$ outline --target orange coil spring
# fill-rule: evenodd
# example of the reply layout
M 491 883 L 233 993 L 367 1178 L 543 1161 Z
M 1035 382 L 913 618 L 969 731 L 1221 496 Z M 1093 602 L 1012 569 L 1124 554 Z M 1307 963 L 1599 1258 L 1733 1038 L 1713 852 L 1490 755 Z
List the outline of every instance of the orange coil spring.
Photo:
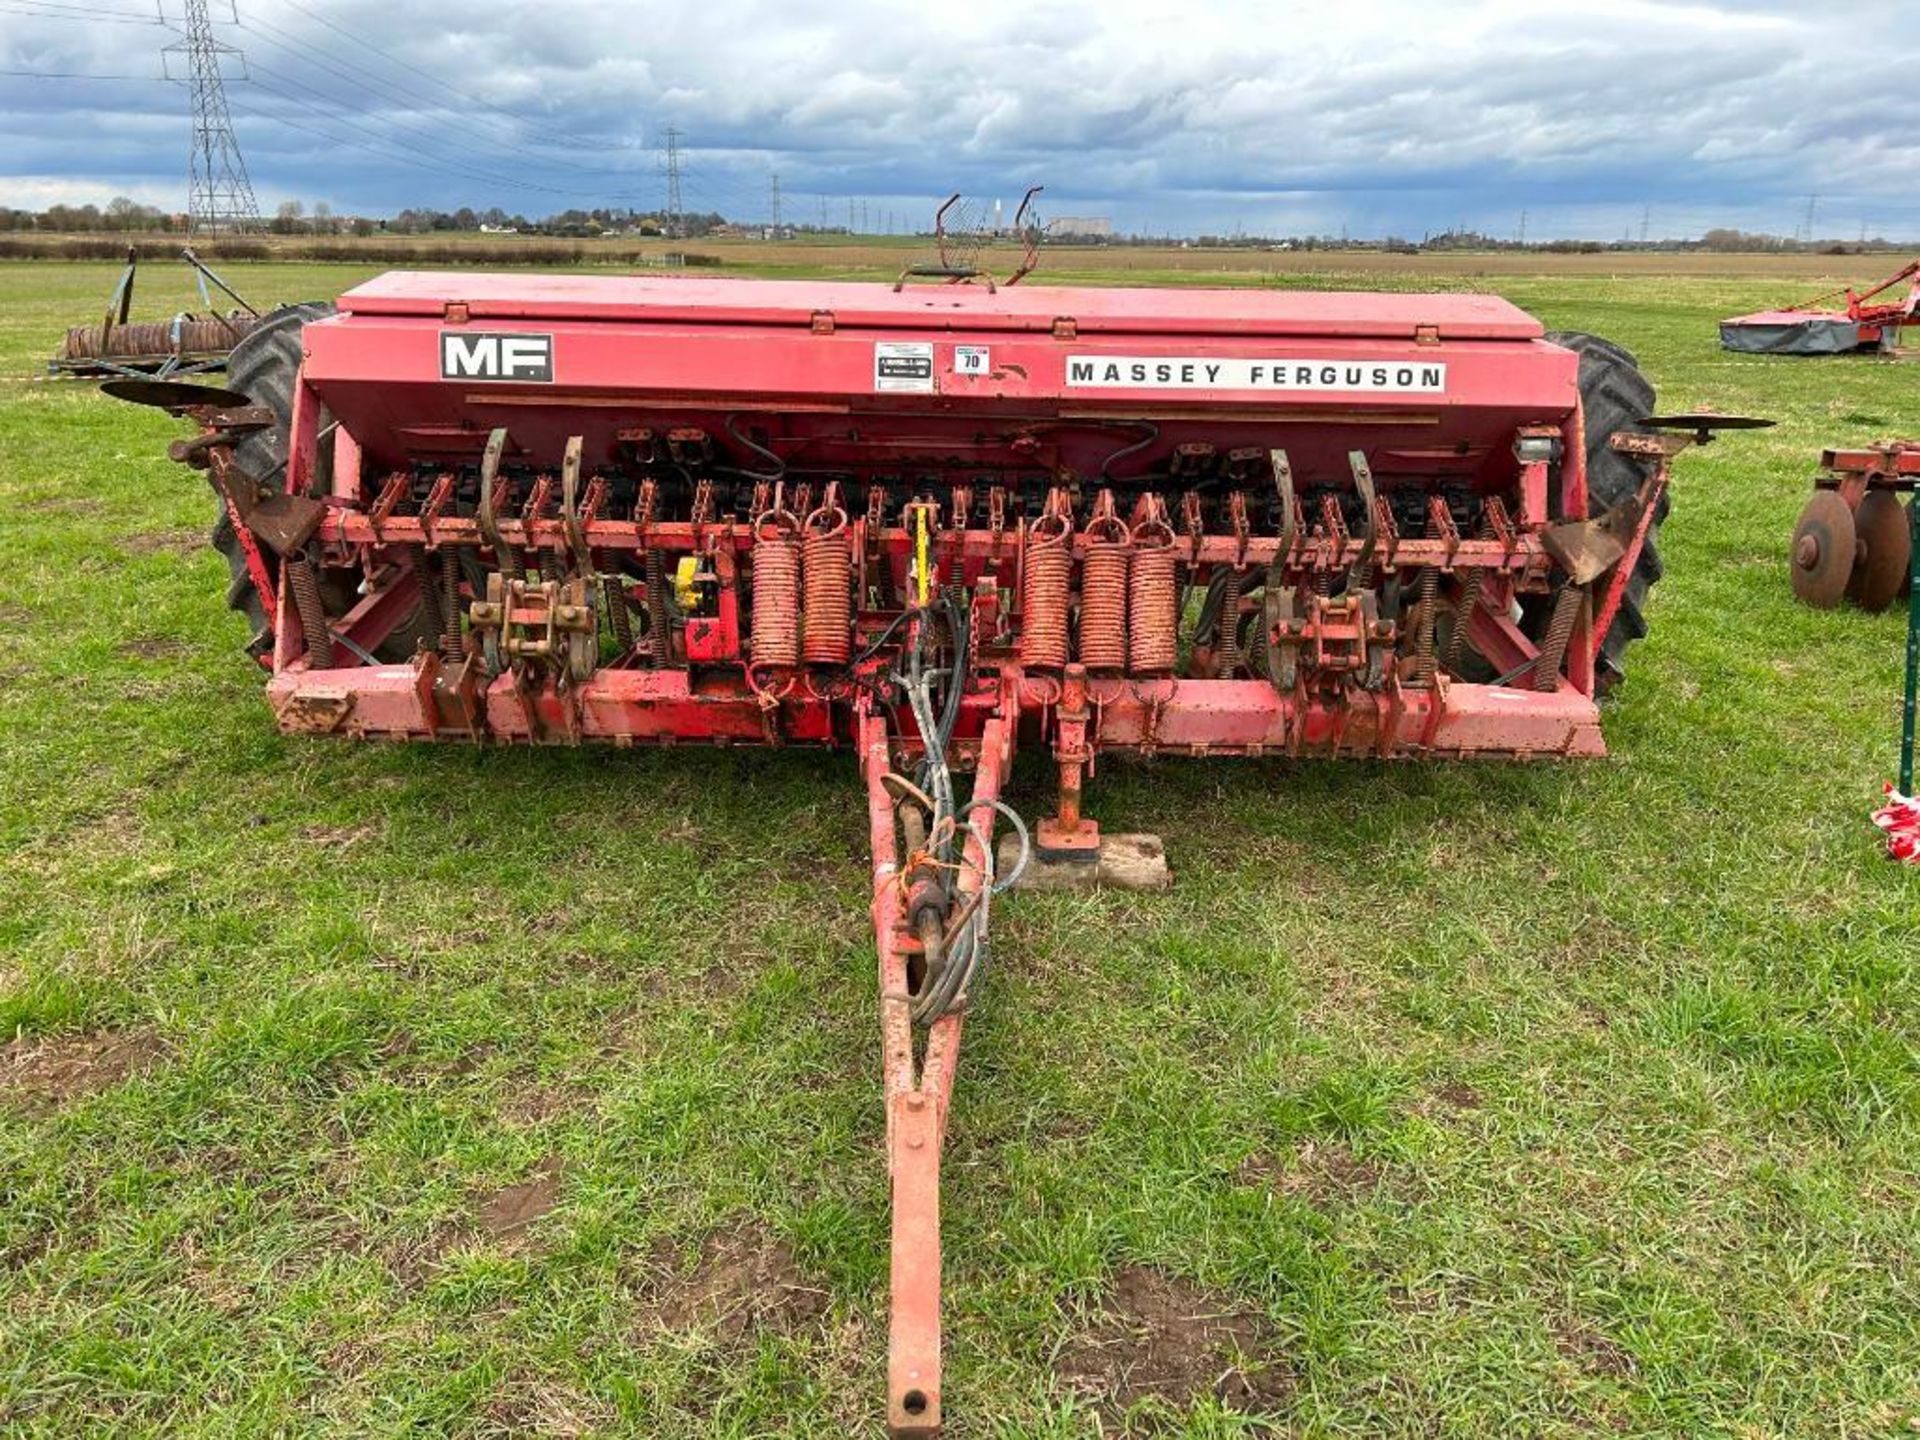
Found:
M 1143 676 L 1170 675 L 1176 663 L 1178 644 L 1178 600 L 1177 559 L 1171 543 L 1136 550 L 1133 556 L 1129 588 L 1131 633 L 1129 651 L 1131 672 Z
M 804 658 L 809 665 L 846 665 L 852 656 L 852 560 L 851 537 L 844 512 L 820 510 L 808 519 L 804 548 Z
M 458 557 L 452 552 L 441 550 L 438 556 L 439 575 L 442 587 L 441 609 L 444 625 L 440 643 L 443 663 L 456 667 L 465 661 L 467 648 L 461 625 L 460 567 Z
M 1243 577 L 1238 569 L 1228 571 L 1223 588 L 1216 652 L 1215 678 L 1233 678 L 1243 658 L 1240 651 L 1241 607 L 1243 588 Z
M 332 669 L 334 662 L 334 646 L 317 573 L 314 567 L 303 553 L 288 557 L 288 585 L 307 645 L 309 668 L 315 670 Z
M 1090 672 L 1123 672 L 1127 662 L 1127 630 L 1129 555 L 1124 543 L 1105 541 L 1089 546 L 1083 565 L 1080 617 L 1080 659 Z
M 1561 669 L 1573 631 L 1578 619 L 1585 592 L 1580 587 L 1568 583 L 1559 593 L 1553 609 L 1547 633 L 1542 642 L 1534 670 L 1532 687 L 1535 691 L 1550 693 L 1558 688 Z
M 801 579 L 801 548 L 791 516 L 764 516 L 756 526 L 756 539 L 753 551 L 751 653 L 754 664 L 761 666 L 796 666 L 800 661 Z
M 1035 670 L 1059 670 L 1068 662 L 1069 596 L 1072 556 L 1064 524 L 1041 521 L 1030 532 L 1022 594 L 1022 625 L 1019 648 L 1022 665 Z

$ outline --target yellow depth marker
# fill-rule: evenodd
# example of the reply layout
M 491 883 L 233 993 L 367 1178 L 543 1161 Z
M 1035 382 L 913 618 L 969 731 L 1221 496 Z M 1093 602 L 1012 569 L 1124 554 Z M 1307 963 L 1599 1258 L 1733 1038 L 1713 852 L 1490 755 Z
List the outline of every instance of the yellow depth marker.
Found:
M 927 604 L 930 590 L 929 537 L 926 507 L 916 508 L 917 529 L 916 542 L 916 571 L 918 604 L 923 607 Z

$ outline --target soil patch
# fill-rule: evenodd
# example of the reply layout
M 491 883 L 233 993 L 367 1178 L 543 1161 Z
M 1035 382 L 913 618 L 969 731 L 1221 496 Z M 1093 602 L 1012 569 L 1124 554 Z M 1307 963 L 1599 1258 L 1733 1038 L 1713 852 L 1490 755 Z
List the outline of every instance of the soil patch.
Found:
M 1617 1343 L 1581 1321 L 1567 1320 L 1554 1324 L 1554 1339 L 1559 1353 L 1590 1374 L 1618 1378 L 1630 1377 L 1635 1371 L 1634 1358 Z
M 476 1209 L 476 1222 L 488 1236 L 497 1240 L 519 1237 L 529 1226 L 549 1213 L 557 1202 L 563 1171 L 562 1163 L 555 1157 L 549 1156 L 543 1159 L 526 1181 L 507 1186 L 483 1198 Z
M 1058 1375 L 1071 1389 L 1099 1403 L 1106 1417 L 1117 1425 L 1133 1407 L 1153 1400 L 1183 1411 L 1195 1400 L 1210 1394 L 1234 1410 L 1270 1414 L 1285 1408 L 1296 1384 L 1293 1371 L 1270 1355 L 1273 1335 L 1265 1319 L 1189 1281 L 1152 1268 L 1128 1267 L 1117 1274 L 1103 1314 L 1062 1348 L 1057 1361 Z
M 150 1068 L 163 1053 L 159 1041 L 149 1033 L 136 1031 L 99 1033 L 13 1040 L 0 1048 L 0 1099 L 28 1113 L 39 1113 L 106 1090 Z
M 187 647 L 179 640 L 171 637 L 141 636 L 123 643 L 118 648 L 118 653 L 124 658 L 144 660 L 160 660 L 174 658 L 186 653 Z
M 607 1406 L 566 1387 L 545 1382 L 509 1381 L 488 1407 L 476 1432 L 481 1436 L 546 1437 L 562 1440 L 605 1433 L 618 1418 Z
M 512 1123 L 524 1125 L 542 1124 L 577 1109 L 586 1108 L 592 1103 L 575 1088 L 529 1082 L 513 1088 L 500 1107 L 502 1116 Z
M 1358 1159 L 1344 1144 L 1307 1141 L 1290 1157 L 1278 1158 L 1262 1154 L 1249 1157 L 1239 1169 L 1241 1183 L 1262 1186 L 1281 1194 L 1298 1196 L 1316 1203 L 1332 1200 L 1350 1200 L 1378 1186 L 1383 1168 L 1376 1162 Z
M 823 1289 L 807 1284 L 787 1244 L 756 1224 L 745 1223 L 708 1234 L 695 1261 L 688 1267 L 671 1241 L 656 1245 L 653 1258 L 664 1277 L 646 1300 L 642 1321 L 645 1328 L 679 1334 L 698 1333 L 732 1345 L 756 1330 L 790 1334 L 817 1323 L 826 1310 L 827 1296 Z
M 207 543 L 204 532 L 194 529 L 173 529 L 140 533 L 127 537 L 123 543 L 127 552 L 138 557 L 160 553 L 173 554 L 192 554 L 205 547 Z
M 445 1222 L 435 1225 L 421 1240 L 395 1242 L 384 1247 L 381 1254 L 382 1261 L 397 1280 L 407 1287 L 416 1288 L 426 1283 L 440 1271 L 447 1253 L 458 1245 L 462 1237 L 462 1226 Z

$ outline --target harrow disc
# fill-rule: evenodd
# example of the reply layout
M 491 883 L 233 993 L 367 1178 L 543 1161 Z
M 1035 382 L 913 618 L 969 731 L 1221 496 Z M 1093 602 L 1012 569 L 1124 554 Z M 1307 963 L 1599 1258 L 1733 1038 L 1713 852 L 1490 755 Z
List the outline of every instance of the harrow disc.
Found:
M 1835 608 L 1845 594 L 1853 569 L 1857 543 L 1853 514 L 1835 490 L 1819 490 L 1810 498 L 1795 528 L 1791 550 L 1791 574 L 1794 591 L 1802 601 L 1821 609 Z
M 215 386 L 165 380 L 123 378 L 105 382 L 100 387 L 102 392 L 113 398 L 136 404 L 175 411 L 206 406 L 230 409 L 247 405 L 250 397 L 240 392 Z
M 1898 595 L 1908 575 L 1911 552 L 1911 539 L 1906 512 L 1893 492 L 1872 489 L 1863 499 L 1854 517 L 1859 555 L 1846 594 L 1862 610 L 1876 613 L 1887 608 Z

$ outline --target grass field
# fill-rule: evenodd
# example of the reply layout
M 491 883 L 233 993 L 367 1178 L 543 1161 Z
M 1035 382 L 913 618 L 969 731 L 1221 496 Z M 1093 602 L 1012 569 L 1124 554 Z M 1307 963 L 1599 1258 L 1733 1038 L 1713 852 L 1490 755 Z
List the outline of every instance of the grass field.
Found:
M 1894 762 L 1902 619 L 1796 608 L 1781 558 L 1818 447 L 1920 428 L 1920 367 L 1725 356 L 1713 320 L 1779 299 L 1779 277 L 1598 273 L 1578 268 L 1496 280 L 1553 326 L 1595 329 L 1635 349 L 1669 404 L 1764 412 L 1782 425 L 1684 458 L 1652 625 L 1607 716 L 1612 759 L 1559 769 L 1105 761 L 1089 800 L 1110 828 L 1163 832 L 1179 884 L 1166 896 L 1017 897 L 996 910 L 998 968 L 963 1055 L 946 1177 L 949 1432 L 961 1438 L 1111 1434 L 1884 1436 L 1920 1427 L 1920 873 L 1889 867 L 1865 818 Z M 15 1435 L 875 1435 L 884 1349 L 886 1219 L 864 812 L 851 758 L 794 754 L 540 752 L 330 745 L 275 735 L 208 549 L 205 485 L 163 458 L 173 422 L 35 378 L 61 327 L 104 297 L 112 266 L 0 266 L 0 970 L 0 1068 L 0 1427 Z M 347 268 L 235 267 L 244 292 L 288 300 L 335 292 L 360 276 Z M 1023 768 L 1014 799 L 1037 810 L 1045 777 Z M 1432 284 L 1435 272 L 1394 271 L 1366 283 Z M 1497 282 L 1444 269 L 1450 288 Z

